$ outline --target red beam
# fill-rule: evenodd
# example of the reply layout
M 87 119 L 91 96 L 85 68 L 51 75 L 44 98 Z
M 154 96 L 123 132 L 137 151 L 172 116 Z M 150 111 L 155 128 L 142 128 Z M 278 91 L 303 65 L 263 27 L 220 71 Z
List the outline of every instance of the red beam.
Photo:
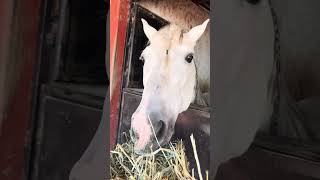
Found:
M 32 87 L 34 68 L 37 56 L 37 45 L 39 20 L 40 4 L 40 0 L 19 0 L 21 1 L 16 1 L 14 14 L 16 23 L 11 31 L 10 40 L 16 39 L 9 43 L 15 43 L 15 47 L 19 47 L 19 49 L 9 49 L 8 52 L 10 52 L 9 60 L 22 62 L 22 68 L 17 72 L 19 75 L 16 88 L 14 89 L 13 96 L 9 101 L 9 106 L 5 114 L 6 114 L 5 118 L 3 119 L 2 130 L 0 138 L 0 170 L 1 168 L 0 177 L 1 180 L 18 180 L 25 179 L 25 170 L 24 168 L 27 163 L 25 153 L 25 146 L 27 143 L 27 131 L 30 120 Z M 3 1 L 0 2 L 1 6 Z
M 122 76 L 123 72 L 122 71 L 124 63 L 124 57 L 127 26 L 128 25 L 130 6 L 130 0 L 111 0 L 110 13 L 110 80 L 110 125 L 110 148 L 113 148 L 116 142 L 117 133 L 118 129 L 119 116 L 121 96 L 121 88 Z

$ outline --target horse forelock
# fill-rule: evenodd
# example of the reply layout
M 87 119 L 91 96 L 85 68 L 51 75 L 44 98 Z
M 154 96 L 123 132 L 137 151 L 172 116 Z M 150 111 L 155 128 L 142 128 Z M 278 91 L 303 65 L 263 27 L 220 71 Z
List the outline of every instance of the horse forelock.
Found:
M 151 44 L 154 44 L 163 51 L 167 54 L 167 51 L 170 51 L 170 49 L 183 43 L 183 36 L 186 31 L 179 26 L 174 24 L 170 24 L 166 26 L 165 26 L 159 30 L 156 36 L 147 43 L 146 47 Z
M 161 80 L 161 84 L 166 84 L 167 82 L 171 77 L 169 77 L 171 73 L 171 62 L 175 59 L 170 59 L 169 53 L 173 50 L 178 46 L 184 43 L 189 44 L 190 42 L 189 40 L 184 38 L 184 34 L 188 31 L 175 24 L 169 24 L 169 25 L 162 27 L 152 39 L 148 42 L 147 41 L 146 47 L 149 45 L 156 47 L 154 49 L 158 52 L 153 52 L 156 53 L 160 53 L 165 56 L 159 68 L 160 72 L 164 75 L 162 79 Z M 197 71 L 197 67 L 196 66 L 194 62 L 191 63 L 195 66 L 195 71 Z M 196 82 L 195 88 L 197 88 L 197 81 Z M 197 80 L 197 73 L 197 72 L 195 74 Z

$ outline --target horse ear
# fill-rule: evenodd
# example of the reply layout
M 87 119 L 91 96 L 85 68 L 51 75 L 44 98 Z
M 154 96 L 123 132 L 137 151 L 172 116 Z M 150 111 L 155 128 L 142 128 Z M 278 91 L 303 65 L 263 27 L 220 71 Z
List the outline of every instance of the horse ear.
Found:
M 151 39 L 151 38 L 157 31 L 157 30 L 148 24 L 147 21 L 142 18 L 141 19 L 141 20 L 143 24 L 143 29 L 145 34 L 150 41 Z
M 206 28 L 209 21 L 209 19 L 208 19 L 205 21 L 200 25 L 194 27 L 187 33 L 186 33 L 188 37 L 189 37 L 195 42 L 199 39 L 204 32 Z

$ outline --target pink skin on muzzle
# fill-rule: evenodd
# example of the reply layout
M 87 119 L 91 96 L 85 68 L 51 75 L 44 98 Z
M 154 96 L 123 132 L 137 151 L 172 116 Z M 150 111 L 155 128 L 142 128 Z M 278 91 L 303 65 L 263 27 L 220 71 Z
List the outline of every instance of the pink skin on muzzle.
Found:
M 150 140 L 150 139 L 152 135 L 152 130 L 148 122 L 148 118 L 145 111 L 148 104 L 149 103 L 145 100 L 143 100 L 140 104 L 138 108 L 132 117 L 132 122 L 131 126 L 133 130 L 134 130 L 138 137 L 136 137 L 137 142 L 136 140 L 135 149 L 138 150 L 143 150 Z

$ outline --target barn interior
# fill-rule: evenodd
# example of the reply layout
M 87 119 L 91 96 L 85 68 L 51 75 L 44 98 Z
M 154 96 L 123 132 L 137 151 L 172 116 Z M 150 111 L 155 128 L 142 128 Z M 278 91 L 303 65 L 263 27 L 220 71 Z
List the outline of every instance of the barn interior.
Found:
M 101 120 L 103 106 L 109 83 L 106 67 L 106 58 L 107 24 L 107 16 L 109 9 L 109 1 L 93 0 L 42 0 L 40 28 L 39 57 L 37 64 L 35 83 L 35 87 L 33 96 L 35 104 L 33 118 L 31 122 L 29 131 L 31 132 L 29 158 L 30 158 L 28 175 L 30 179 L 38 180 L 55 179 L 68 179 L 71 169 L 82 156 L 91 141 L 97 130 Z
M 106 30 L 106 15 L 109 8 L 109 1 L 95 0 L 42 0 L 41 5 L 41 13 L 34 18 L 39 18 L 38 47 L 35 68 L 31 73 L 36 75 L 32 83 L 32 115 L 18 116 L 23 109 L 21 103 L 27 87 L 18 80 L 17 85 L 13 83 L 22 76 L 29 75 L 23 64 L 30 60 L 31 52 L 23 52 L 21 47 L 28 38 L 20 23 L 29 18 L 25 13 L 31 10 L 22 8 L 30 2 L 24 1 L 11 1 L 20 3 L 14 7 L 24 13 L 19 12 L 13 25 L 15 33 L 20 35 L 14 38 L 17 43 L 10 46 L 11 62 L 1 67 L 0 80 L 4 79 L 10 83 L 2 85 L 12 92 L 16 86 L 23 89 L 16 94 L 9 92 L 1 93 L 3 102 L 10 102 L 5 98 L 21 94 L 13 104 L 14 108 L 20 110 L 7 113 L 6 117 L 16 117 L 10 120 L 14 128 L 7 128 L 8 121 L 4 119 L 1 133 L 14 132 L 15 134 L 8 133 L 7 141 L 2 141 L 1 165 L 6 168 L 1 173 L 0 179 L 16 177 L 23 172 L 26 179 L 39 180 L 53 180 L 68 179 L 70 170 L 83 154 L 95 133 L 101 120 L 103 104 L 109 83 L 105 69 Z M 280 25 L 280 48 L 279 95 L 278 110 L 271 124 L 260 131 L 251 147 L 244 155 L 221 166 L 218 180 L 231 178 L 246 179 L 254 174 L 258 179 L 301 179 L 319 179 L 320 153 L 320 73 L 320 35 L 319 12 L 320 0 L 284 0 L 280 1 L 272 0 Z M 152 26 L 159 28 L 172 21 L 184 25 L 184 20 L 160 10 L 164 7 L 172 7 L 172 13 L 181 11 L 169 0 L 160 1 L 154 0 L 133 1 L 127 34 L 127 45 L 125 59 L 120 118 L 118 133 L 118 142 L 121 142 L 121 134 L 130 128 L 130 117 L 140 101 L 142 89 L 142 63 L 137 59 L 146 42 L 139 19 L 143 16 Z M 200 97 L 191 106 L 189 110 L 181 114 L 177 123 L 174 139 L 188 139 L 191 132 L 195 135 L 202 170 L 210 168 L 210 149 L 209 138 L 210 116 L 214 120 L 209 98 L 210 85 L 202 87 L 201 91 L 205 100 Z M 210 1 L 203 0 L 175 1 L 189 6 L 195 14 L 194 24 L 199 24 L 208 16 Z M 17 139 L 25 143 L 25 152 L 17 151 Z M 31 120 L 27 130 L 21 128 L 30 116 Z M 210 35 L 206 34 L 202 39 L 204 47 Z M 192 151 L 188 150 L 192 166 L 194 166 Z M 209 52 L 200 57 L 208 58 Z M 34 21 L 29 27 L 34 26 L 38 21 Z M 15 165 L 7 167 L 9 162 Z M 28 96 L 27 107 L 31 98 Z M 187 140 L 186 146 L 191 147 Z M 12 155 L 12 148 L 16 154 Z M 187 13 L 191 12 L 183 9 Z
M 220 167 L 218 179 L 231 178 L 232 173 L 245 175 L 254 174 L 260 177 L 264 173 L 263 169 L 268 169 L 277 172 L 272 178 L 280 178 L 283 172 L 288 173 L 290 177 L 295 177 L 291 173 L 303 175 L 294 178 L 302 178 L 302 176 L 320 177 L 320 175 L 309 172 L 317 167 L 314 163 L 319 161 L 319 125 L 317 121 L 320 117 L 318 113 L 319 101 L 317 101 L 319 94 L 319 77 L 318 73 L 319 65 L 318 60 L 319 56 L 318 49 L 320 41 L 315 32 L 319 30 L 317 19 L 320 15 L 317 10 L 318 2 L 303 3 L 296 1 L 272 1 L 278 18 L 280 35 L 280 52 L 274 52 L 280 54 L 280 71 L 278 75 L 280 88 L 275 90 L 279 93 L 279 105 L 275 102 L 275 109 L 279 109 L 269 124 L 259 131 L 250 149 L 242 156 L 227 163 Z M 166 1 L 141 0 L 133 2 L 127 37 L 129 46 L 126 50 L 126 61 L 121 112 L 121 119 L 118 137 L 118 142 L 122 141 L 121 133 L 127 131 L 130 126 L 130 117 L 139 104 L 143 87 L 142 82 L 142 62 L 138 61 L 140 54 L 147 42 L 139 19 L 143 17 L 154 27 L 158 29 L 171 22 L 184 25 L 188 28 L 175 5 Z M 190 132 L 195 133 L 201 150 L 200 160 L 204 168 L 209 167 L 209 139 L 206 129 L 210 127 L 210 104 L 203 104 L 198 98 L 187 111 L 181 114 L 178 118 L 173 139 L 188 139 Z M 208 1 L 176 1 L 185 5 L 191 3 L 199 7 L 199 14 L 207 14 L 210 10 Z M 203 17 L 199 15 L 195 23 L 200 23 Z M 267 168 L 256 164 L 264 162 Z M 209 39 L 210 35 L 205 35 L 202 40 Z M 200 44 L 198 48 L 204 48 L 207 44 Z M 199 72 L 207 72 L 202 69 L 198 69 Z M 250 170 L 255 163 L 255 170 Z M 189 154 L 190 160 L 193 154 Z M 188 13 L 188 9 L 183 10 Z M 195 10 L 194 6 L 189 5 Z M 214 123 L 214 117 L 211 122 Z M 239 166 L 246 167 L 243 169 Z M 303 166 L 308 168 L 300 168 Z
M 128 133 L 130 127 L 132 115 L 140 103 L 143 89 L 143 62 L 139 60 L 142 51 L 146 46 L 147 42 L 147 38 L 144 34 L 142 24 L 140 19 L 143 18 L 152 26 L 158 30 L 169 23 L 173 23 L 181 26 L 185 29 L 189 29 L 197 25 L 202 24 L 205 20 L 209 18 L 210 6 L 210 1 L 201 1 L 181 0 L 175 1 L 139 0 L 132 2 L 131 7 L 129 21 L 127 30 L 124 73 L 123 80 L 120 119 L 118 133 L 118 142 L 123 142 L 124 138 L 123 133 Z M 209 50 L 210 44 L 210 28 L 208 25 L 205 33 L 200 39 L 195 49 L 197 58 L 195 62 L 199 60 L 203 60 L 202 66 L 198 67 L 197 73 L 201 73 L 206 77 L 205 81 L 199 89 L 200 93 L 187 111 L 179 115 L 175 128 L 175 133 L 172 140 L 176 140 L 181 139 L 185 141 L 185 145 L 187 149 L 187 155 L 190 161 L 192 168 L 196 168 L 190 138 L 191 133 L 193 133 L 197 142 L 198 152 L 203 174 L 210 168 L 210 146 L 209 142 L 210 124 L 210 101 L 209 97 L 210 85 L 210 60 L 210 54 Z

